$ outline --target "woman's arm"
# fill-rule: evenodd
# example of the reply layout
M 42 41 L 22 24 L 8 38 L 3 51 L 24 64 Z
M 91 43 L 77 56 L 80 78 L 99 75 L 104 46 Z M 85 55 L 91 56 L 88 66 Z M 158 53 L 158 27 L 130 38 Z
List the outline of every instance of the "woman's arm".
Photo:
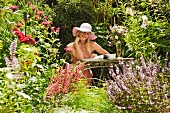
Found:
M 67 45 L 68 48 L 72 48 L 72 51 L 70 51 L 71 55 L 78 60 L 82 60 L 83 58 L 83 54 L 81 49 L 78 44 L 79 40 L 79 36 L 78 38 L 77 36 L 74 42 Z
M 91 42 L 92 47 L 92 51 L 93 50 L 100 54 L 109 54 L 109 52 L 104 49 L 98 44 L 95 42 Z

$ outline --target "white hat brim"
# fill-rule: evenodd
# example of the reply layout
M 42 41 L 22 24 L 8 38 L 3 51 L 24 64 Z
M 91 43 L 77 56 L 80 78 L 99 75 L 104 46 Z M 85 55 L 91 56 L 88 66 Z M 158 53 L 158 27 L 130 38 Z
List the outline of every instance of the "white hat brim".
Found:
M 74 26 L 72 32 L 73 36 L 76 36 L 77 31 L 87 32 L 91 32 L 90 36 L 90 40 L 94 40 L 98 37 L 96 36 L 95 35 L 91 30 L 83 28 L 75 27 Z

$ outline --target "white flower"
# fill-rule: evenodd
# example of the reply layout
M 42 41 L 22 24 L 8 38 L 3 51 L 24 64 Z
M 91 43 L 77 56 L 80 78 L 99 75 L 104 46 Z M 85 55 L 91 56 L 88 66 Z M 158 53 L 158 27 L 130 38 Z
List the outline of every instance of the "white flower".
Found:
M 149 2 L 153 3 L 157 2 L 157 0 L 149 0 Z
M 13 80 L 15 78 L 13 74 L 9 73 L 7 73 L 6 76 L 9 80 Z
M 148 17 L 145 15 L 144 14 L 141 18 L 144 20 L 142 21 L 148 20 Z
M 118 40 L 118 36 L 116 34 L 115 39 Z
M 33 83 L 37 82 L 36 76 L 35 78 L 34 76 L 31 78 L 30 79 Z
M 30 96 L 25 94 L 26 93 L 20 92 L 16 92 L 16 94 L 23 96 L 23 97 L 29 99 L 27 100 L 31 100 L 31 97 Z
M 27 86 L 24 84 L 17 84 L 17 87 L 21 89 L 25 88 Z
M 141 27 L 143 28 L 147 28 L 145 27 L 148 26 L 150 22 L 148 21 L 148 17 L 145 15 L 144 15 L 141 17 L 143 20 Z
M 134 14 L 131 8 L 132 7 L 127 7 L 126 9 L 126 13 L 132 16 L 134 16 Z

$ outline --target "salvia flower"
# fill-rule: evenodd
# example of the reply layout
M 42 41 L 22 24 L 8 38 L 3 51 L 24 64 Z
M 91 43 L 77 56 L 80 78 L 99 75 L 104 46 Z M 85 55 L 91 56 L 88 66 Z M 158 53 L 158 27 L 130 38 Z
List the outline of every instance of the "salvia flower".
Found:
M 162 63 L 156 58 L 152 58 L 157 60 L 152 61 L 148 59 L 145 60 L 142 54 L 141 55 L 140 61 L 136 60 L 134 64 L 132 65 L 125 64 L 129 62 L 123 62 L 123 66 L 119 64 L 118 63 L 119 67 L 123 70 L 121 71 L 120 71 L 117 65 L 117 64 L 115 64 L 116 70 L 114 70 L 110 68 L 109 71 L 111 78 L 112 79 L 106 80 L 107 85 L 108 84 L 106 89 L 109 99 L 114 101 L 115 106 L 120 109 L 125 109 L 131 111 L 130 109 L 135 108 L 133 109 L 138 109 L 138 111 L 151 112 L 150 109 L 142 109 L 149 106 L 155 111 L 161 112 L 161 109 L 164 109 L 165 106 L 168 105 L 168 97 L 169 93 L 170 93 L 168 89 L 169 82 L 169 76 L 170 72 L 161 70 L 165 67 L 161 67 L 160 63 Z M 169 69 L 170 71 L 170 67 L 167 66 L 167 70 Z M 156 57 L 155 53 L 153 57 Z M 137 106 L 141 106 L 140 108 Z M 131 102 L 132 104 L 128 103 Z
M 46 97 L 51 97 L 55 95 L 63 93 L 67 93 L 75 90 L 77 88 L 73 85 L 71 84 L 76 84 L 81 78 L 82 80 L 82 77 L 79 72 L 80 71 L 84 70 L 83 69 L 82 66 L 84 66 L 84 63 L 81 64 L 81 63 L 77 66 L 76 66 L 72 69 L 70 69 L 70 64 L 69 66 L 68 62 L 63 70 L 62 66 L 60 67 L 59 68 L 56 73 L 56 75 L 54 75 L 51 79 L 50 84 L 49 84 L 47 89 L 46 92 Z
M 17 58 L 14 56 L 12 60 L 12 67 L 14 71 L 15 69 L 15 71 L 20 68 L 20 66 Z
M 17 39 L 15 40 L 11 43 L 9 50 L 10 50 L 11 59 L 13 59 L 14 55 L 15 55 L 17 44 Z
M 11 64 L 11 62 L 8 57 L 5 57 L 5 60 L 7 68 L 10 68 Z

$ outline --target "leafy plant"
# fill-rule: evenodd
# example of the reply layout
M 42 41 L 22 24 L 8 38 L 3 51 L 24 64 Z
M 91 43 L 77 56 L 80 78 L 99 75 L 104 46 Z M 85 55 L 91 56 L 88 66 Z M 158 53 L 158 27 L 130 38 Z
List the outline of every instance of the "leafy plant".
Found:
M 82 84 L 81 81 L 77 84 L 78 86 L 78 90 L 76 92 L 70 93 L 64 98 L 62 98 L 61 103 L 66 106 L 68 106 L 75 109 L 76 111 L 84 109 L 85 110 L 92 112 L 106 113 L 110 113 L 111 111 L 114 112 L 122 112 L 120 111 L 115 109 L 109 100 L 108 100 L 105 89 L 103 88 L 92 87 L 89 89 L 87 89 L 84 85 L 80 85 Z

